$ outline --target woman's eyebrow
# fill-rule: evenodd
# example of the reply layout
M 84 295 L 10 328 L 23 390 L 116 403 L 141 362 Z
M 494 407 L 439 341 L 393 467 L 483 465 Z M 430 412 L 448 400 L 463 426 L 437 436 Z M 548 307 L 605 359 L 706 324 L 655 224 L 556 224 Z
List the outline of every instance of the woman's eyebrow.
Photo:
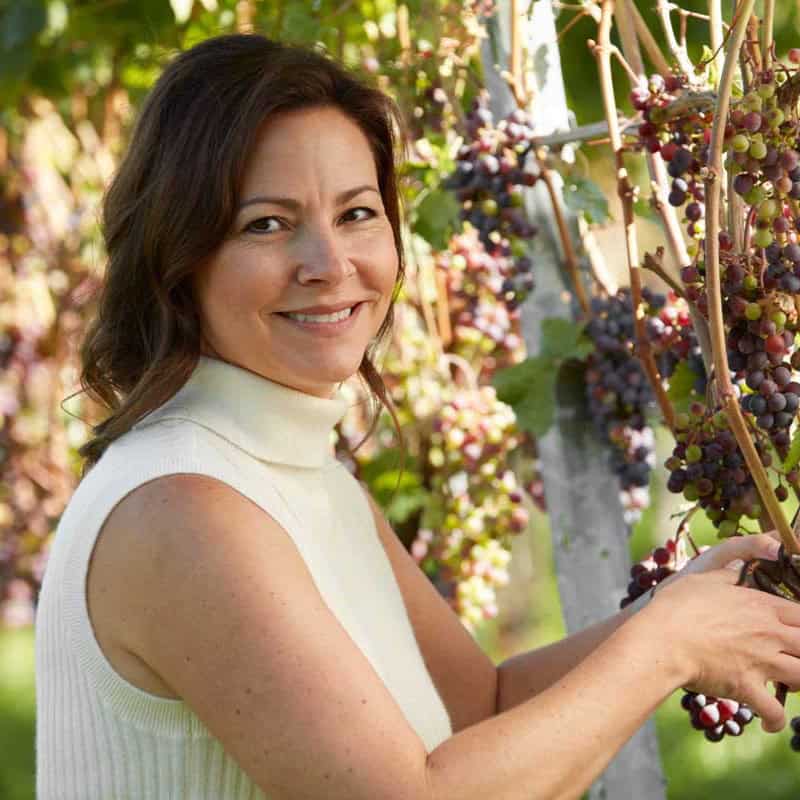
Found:
M 240 211 L 247 206 L 259 203 L 280 205 L 296 211 L 302 207 L 302 203 L 292 198 L 284 197 L 256 196 L 245 201 L 240 204 L 237 211 Z M 337 205 L 341 205 L 345 203 L 362 192 L 369 191 L 380 194 L 376 188 L 370 185 L 361 185 L 341 192 L 336 198 L 335 201 Z

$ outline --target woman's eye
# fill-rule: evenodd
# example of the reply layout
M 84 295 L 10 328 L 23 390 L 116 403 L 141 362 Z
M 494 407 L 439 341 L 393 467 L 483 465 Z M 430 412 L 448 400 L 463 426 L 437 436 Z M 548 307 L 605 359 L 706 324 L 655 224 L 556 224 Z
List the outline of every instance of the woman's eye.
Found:
M 351 209 L 345 213 L 344 217 L 350 217 L 357 212 L 366 212 L 366 216 L 363 216 L 356 218 L 356 221 L 367 219 L 376 215 L 375 211 L 368 207 L 359 207 Z
M 245 230 L 249 232 L 266 233 L 270 233 L 280 229 L 277 227 L 270 227 L 271 223 L 279 224 L 280 218 L 273 216 L 263 217 L 252 221 L 246 226 Z

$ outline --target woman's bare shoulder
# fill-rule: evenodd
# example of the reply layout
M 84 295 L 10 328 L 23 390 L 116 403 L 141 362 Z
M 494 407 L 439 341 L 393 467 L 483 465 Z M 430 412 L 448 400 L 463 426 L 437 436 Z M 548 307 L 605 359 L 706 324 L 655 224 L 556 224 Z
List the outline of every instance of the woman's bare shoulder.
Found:
M 111 548 L 120 565 L 117 592 L 134 618 L 137 651 L 156 674 L 182 698 L 269 797 L 284 798 L 300 796 L 351 798 L 424 796 L 426 751 L 383 682 L 324 601 L 291 537 L 266 513 L 224 483 L 201 476 L 183 475 L 154 480 L 129 495 L 109 528 Z

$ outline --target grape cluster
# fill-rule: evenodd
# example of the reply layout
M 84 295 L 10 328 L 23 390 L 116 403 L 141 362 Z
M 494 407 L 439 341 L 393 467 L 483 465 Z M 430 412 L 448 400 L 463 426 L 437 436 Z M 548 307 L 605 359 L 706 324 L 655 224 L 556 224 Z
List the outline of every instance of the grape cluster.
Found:
M 688 559 L 682 537 L 667 540 L 664 545 L 656 548 L 645 558 L 632 566 L 626 596 L 620 601 L 620 609 L 624 608 L 661 582 L 682 569 Z
M 685 207 L 686 233 L 692 239 L 701 240 L 705 232 L 704 224 L 705 200 L 702 169 L 708 161 L 711 124 L 710 104 L 699 103 L 682 114 L 675 114 L 669 109 L 687 85 L 686 77 L 679 75 L 671 75 L 664 78 L 655 74 L 648 82 L 648 86 L 634 89 L 630 97 L 635 109 L 641 112 L 643 120 L 638 129 L 635 144 L 650 153 L 659 153 L 666 163 L 671 182 L 667 201 L 676 208 Z
M 520 329 L 520 315 L 518 309 L 509 310 L 508 301 L 513 300 L 514 291 L 509 289 L 509 282 L 514 274 L 515 266 L 512 259 L 495 250 L 495 255 L 489 255 L 473 228 L 466 222 L 464 232 L 451 238 L 448 249 L 437 254 L 435 264 L 443 275 L 448 297 L 448 308 L 454 340 L 448 346 L 451 351 L 464 357 L 478 369 L 481 382 L 488 382 L 494 371 L 519 362 L 524 358 L 524 347 Z M 531 266 L 530 258 L 524 257 L 518 260 L 517 265 L 529 270 Z M 527 288 L 532 288 L 532 277 L 528 271 L 520 275 L 528 279 Z
M 506 301 L 512 311 L 523 301 L 532 288 L 531 267 L 524 242 L 535 235 L 536 229 L 528 220 L 523 207 L 525 187 L 532 186 L 538 178 L 528 167 L 527 156 L 532 146 L 534 131 L 529 115 L 518 108 L 496 125 L 488 104 L 488 97 L 483 93 L 475 101 L 466 123 L 468 141 L 457 151 L 455 172 L 443 181 L 443 186 L 453 191 L 461 204 L 461 219 L 471 224 L 489 255 L 512 260 L 513 268 L 506 277 L 503 290 L 507 297 Z
M 687 369 L 694 375 L 693 391 L 701 397 L 705 396 L 708 378 L 700 346 L 691 321 L 686 301 L 670 292 L 662 304 L 658 295 L 652 296 L 650 307 L 658 313 L 647 317 L 646 323 L 647 333 L 660 375 L 664 379 L 669 380 L 674 374 L 679 364 L 685 364 Z
M 680 705 L 690 714 L 692 727 L 703 730 L 708 741 L 718 742 L 726 735 L 739 736 L 745 727 L 754 717 L 753 711 L 746 705 L 732 699 L 714 697 L 684 690 Z M 674 539 L 668 539 L 665 544 L 656 548 L 646 557 L 631 568 L 627 593 L 620 603 L 620 608 L 624 608 L 657 585 L 682 569 L 688 561 L 684 540 L 679 533 Z
M 800 247 L 792 244 L 782 247 L 773 242 L 766 250 L 767 267 L 759 255 L 746 257 L 731 251 L 721 255 L 723 301 L 726 314 L 728 363 L 733 377 L 741 391 L 741 408 L 752 416 L 756 425 L 768 433 L 771 441 L 781 455 L 785 457 L 790 440 L 789 429 L 797 414 L 800 397 L 800 383 L 794 380 L 794 370 L 800 363 L 795 346 L 795 338 L 798 328 L 798 316 L 793 294 L 786 291 L 787 279 L 798 280 L 787 268 L 795 249 L 800 260 Z M 695 268 L 686 268 L 683 275 L 696 287 L 702 284 L 701 271 Z
M 734 435 L 728 428 L 728 422 L 723 412 L 711 410 L 699 402 L 691 403 L 690 413 L 676 415 L 676 445 L 665 465 L 670 474 L 667 484 L 669 492 L 682 494 L 687 501 L 699 504 L 718 531 L 719 537 L 728 537 L 739 533 L 742 518 L 758 519 L 761 513 L 756 488 Z M 764 443 L 758 439 L 754 443 L 765 465 L 770 463 L 770 456 Z
M 729 250 L 720 256 L 723 302 L 725 314 L 727 358 L 732 377 L 740 390 L 742 410 L 751 415 L 755 425 L 766 433 L 782 458 L 786 456 L 790 442 L 790 429 L 800 405 L 800 382 L 796 381 L 794 371 L 800 364 L 795 338 L 798 330 L 798 314 L 791 282 L 800 279 L 795 276 L 792 258 L 797 256 L 800 273 L 800 246 L 794 244 L 780 245 L 775 241 L 764 250 L 764 258 L 755 254 L 746 255 Z M 683 268 L 682 275 L 690 298 L 705 300 L 703 263 L 699 262 L 694 266 Z
M 523 503 L 523 491 L 509 465 L 509 456 L 520 442 L 512 407 L 498 401 L 493 386 L 460 389 L 443 404 L 433 419 L 428 456 L 430 487 L 434 499 L 424 509 L 412 552 L 426 571 L 437 570 L 439 578 L 455 588 L 448 600 L 466 627 L 472 631 L 483 620 L 497 616 L 495 589 L 508 583 L 509 537 L 526 530 L 529 514 Z
M 624 288 L 611 297 L 594 297 L 591 302 L 592 317 L 585 329 L 595 348 L 587 359 L 586 388 L 591 417 L 600 436 L 612 445 L 612 468 L 619 478 L 626 521 L 634 523 L 649 500 L 648 484 L 651 470 L 655 463 L 653 434 L 646 421 L 646 413 L 653 400 L 653 393 L 639 360 L 634 354 L 634 329 L 633 306 L 629 290 Z M 648 299 L 659 305 L 659 298 L 647 292 Z
M 797 74 L 797 69 L 778 64 L 778 69 L 765 70 L 755 76 L 752 88 L 731 109 L 726 130 L 727 165 L 733 175 L 733 188 L 751 208 L 754 227 L 752 242 L 757 248 L 766 248 L 775 241 L 783 239 L 796 227 L 790 202 L 800 199 L 800 155 L 796 148 L 799 125 L 796 104 L 781 86 L 791 73 Z
M 695 729 L 703 731 L 707 740 L 714 742 L 719 742 L 727 735 L 736 737 L 741 735 L 746 727 L 753 719 L 755 715 L 750 707 L 733 699 L 710 696 L 685 690 L 681 700 L 681 705 L 690 715 L 692 725 Z

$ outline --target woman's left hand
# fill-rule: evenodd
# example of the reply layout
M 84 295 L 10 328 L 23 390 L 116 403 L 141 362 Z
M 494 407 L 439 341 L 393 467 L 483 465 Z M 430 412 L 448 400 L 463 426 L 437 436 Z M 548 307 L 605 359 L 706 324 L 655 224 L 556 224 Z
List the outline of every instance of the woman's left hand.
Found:
M 732 537 L 714 546 L 701 548 L 701 554 L 692 559 L 679 571 L 658 585 L 654 591 L 658 591 L 664 586 L 687 575 L 711 571 L 726 567 L 733 570 L 740 570 L 745 561 L 760 558 L 773 560 L 777 558 L 781 542 L 777 530 L 766 533 Z

